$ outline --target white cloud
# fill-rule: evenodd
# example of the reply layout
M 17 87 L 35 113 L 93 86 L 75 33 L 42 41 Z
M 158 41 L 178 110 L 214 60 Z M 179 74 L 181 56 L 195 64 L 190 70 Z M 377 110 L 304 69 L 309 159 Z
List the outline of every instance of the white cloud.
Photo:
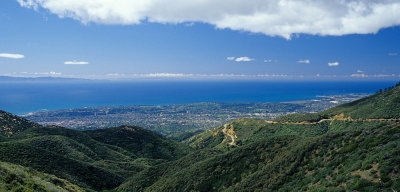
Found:
M 83 61 L 65 61 L 64 64 L 69 65 L 85 65 L 89 64 L 89 62 Z
M 0 53 L 0 57 L 12 59 L 21 59 L 25 57 L 24 55 L 20 54 L 5 53 Z
M 309 64 L 310 62 L 310 60 L 308 59 L 304 59 L 306 60 L 299 60 L 296 62 L 301 63 Z
M 239 57 L 234 60 L 237 62 L 247 62 L 255 60 L 252 58 L 250 58 L 246 56 L 242 57 Z
M 363 71 L 359 69 L 358 68 L 357 73 L 364 73 L 364 71 Z
M 274 62 L 270 59 L 266 60 L 264 60 L 265 63 L 269 63 Z
M 329 61 L 328 66 L 332 67 L 339 66 L 339 62 L 330 62 Z
M 60 72 L 49 72 L 50 75 L 62 75 L 62 73 Z
M 351 74 L 351 77 L 356 78 L 366 78 L 369 76 L 363 73 L 360 74 Z
M 193 76 L 193 74 L 189 74 L 177 73 L 149 73 L 151 74 L 146 74 L 143 76 L 148 77 L 189 77 Z
M 14 72 L 10 74 L 6 75 L 8 76 L 23 77 L 35 77 L 52 76 L 59 76 L 63 74 L 61 72 L 57 72 L 51 71 L 49 72 Z
M 50 76 L 58 75 L 62 75 L 62 73 L 60 72 L 56 72 L 53 71 L 49 72 L 40 72 L 26 73 L 24 74 L 29 74 L 37 76 L 46 75 L 52 75 Z
M 113 73 L 109 73 L 111 74 L 106 74 L 106 78 L 111 79 L 186 79 L 190 80 L 190 79 L 194 80 L 203 79 L 265 79 L 288 78 L 302 78 L 305 76 L 301 75 L 297 75 L 277 74 L 236 74 L 230 73 L 208 74 L 202 74 L 180 73 L 157 73 L 135 74 Z
M 389 56 L 397 56 L 399 54 L 397 53 L 388 53 Z
M 65 0 L 17 0 L 21 6 L 37 10 L 41 7 L 61 17 L 69 17 L 85 23 L 118 24 L 124 25 L 139 24 L 143 22 L 166 23 L 188 23 L 199 22 L 211 24 L 218 28 L 261 33 L 272 36 L 279 36 L 289 39 L 294 34 L 302 33 L 316 35 L 336 35 L 377 33 L 380 29 L 400 25 L 400 0 L 339 0 L 331 1 L 309 0 L 276 0 L 272 1 L 260 0 L 247 1 L 241 0 L 199 0 L 195 1 L 179 0 Z
M 230 61 L 235 60 L 235 57 L 227 57 L 226 59 Z
M 350 77 L 357 78 L 392 78 L 397 76 L 399 75 L 393 74 L 377 74 L 369 75 L 362 73 L 360 74 L 351 74 Z

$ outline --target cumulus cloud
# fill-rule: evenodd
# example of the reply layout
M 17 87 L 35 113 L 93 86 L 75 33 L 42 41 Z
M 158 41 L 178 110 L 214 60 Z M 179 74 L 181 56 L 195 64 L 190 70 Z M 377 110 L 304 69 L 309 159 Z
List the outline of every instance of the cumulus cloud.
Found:
M 339 62 L 330 62 L 329 61 L 328 66 L 332 67 L 339 66 Z
M 255 60 L 252 58 L 250 58 L 246 56 L 242 57 L 239 57 L 234 60 L 237 62 L 247 62 Z
M 4 58 L 15 59 L 21 59 L 25 57 L 24 55 L 20 54 L 5 53 L 0 53 L 0 57 Z
M 69 65 L 85 65 L 89 64 L 89 62 L 83 61 L 65 61 L 64 64 Z
M 310 62 L 310 60 L 308 59 L 304 59 L 306 60 L 299 60 L 296 62 L 301 63 L 309 64 Z
M 389 56 L 397 56 L 399 54 L 397 53 L 388 53 Z
M 235 59 L 235 57 L 227 57 L 226 59 L 230 61 L 236 60 Z
M 205 0 L 197 1 L 175 0 L 95 0 L 17 0 L 21 6 L 38 10 L 42 8 L 46 9 L 60 17 L 67 17 L 75 19 L 83 23 L 119 24 L 123 25 L 138 24 L 143 22 L 166 23 L 188 23 L 199 22 L 211 24 L 221 29 L 228 29 L 260 33 L 272 36 L 279 36 L 290 39 L 293 34 L 331 35 L 362 34 L 376 33 L 383 28 L 400 25 L 400 0 L 353 0 L 343 1 L 297 0 L 277 0 L 273 1 L 259 0 L 248 1 L 238 0 Z

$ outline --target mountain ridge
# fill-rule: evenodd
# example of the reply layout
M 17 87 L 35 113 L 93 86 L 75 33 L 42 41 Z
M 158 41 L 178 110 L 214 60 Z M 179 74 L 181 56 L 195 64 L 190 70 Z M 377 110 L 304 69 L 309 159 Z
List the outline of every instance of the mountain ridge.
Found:
M 388 191 L 400 189 L 400 151 L 397 147 L 400 143 L 400 120 L 396 118 L 400 111 L 391 108 L 398 105 L 399 100 L 390 98 L 398 98 L 400 89 L 399 85 L 369 97 L 316 114 L 300 114 L 285 116 L 272 121 L 240 118 L 218 127 L 206 131 L 184 141 L 199 151 L 215 150 L 217 155 L 206 157 L 200 161 L 191 161 L 189 166 L 182 169 L 178 163 L 169 162 L 159 165 L 161 168 L 149 168 L 135 175 L 119 187 L 118 191 L 152 191 L 156 190 L 177 191 L 254 191 L 258 190 L 273 191 L 341 191 L 345 190 L 366 191 Z M 378 106 L 378 115 L 372 116 L 368 113 L 365 117 L 359 110 L 364 110 L 363 106 Z M 140 176 L 143 181 L 154 176 L 158 179 L 142 183 L 136 181 Z M 384 98 L 389 102 L 382 106 L 380 100 L 375 98 Z M 347 116 L 343 111 L 355 112 L 349 114 L 361 116 Z M 385 115 L 385 111 L 390 111 L 394 115 Z M 163 176 L 157 177 L 161 171 Z M 193 178 L 190 182 L 185 178 Z
M 11 134 L 5 134 L 0 141 L 0 161 L 13 163 L 64 179 L 88 191 L 114 190 L 119 191 L 297 191 L 391 191 L 400 189 L 400 119 L 400 111 L 397 107 L 400 103 L 400 86 L 397 86 L 358 101 L 343 105 L 318 113 L 290 115 L 271 120 L 239 118 L 228 123 L 208 130 L 179 143 L 136 126 L 125 126 L 87 131 L 78 131 L 55 126 L 44 127 L 5 112 L 0 111 L 0 126 L 13 130 Z M 366 113 L 365 109 L 375 106 L 374 111 Z

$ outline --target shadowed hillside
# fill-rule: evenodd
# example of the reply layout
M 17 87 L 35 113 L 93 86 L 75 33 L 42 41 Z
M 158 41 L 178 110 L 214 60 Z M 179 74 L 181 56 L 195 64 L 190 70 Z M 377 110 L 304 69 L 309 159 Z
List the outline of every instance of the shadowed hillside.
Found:
M 95 190 L 112 189 L 116 187 L 133 174 L 151 166 L 167 161 L 176 159 L 188 153 L 190 149 L 182 144 L 167 139 L 161 136 L 139 127 L 125 127 L 111 128 L 107 130 L 85 131 L 85 132 L 68 129 L 60 127 L 44 127 L 5 112 L 3 111 L 1 125 L 13 134 L 8 134 L 0 143 L 0 161 L 15 163 L 26 167 L 30 167 L 42 172 L 51 174 L 69 181 L 87 190 Z

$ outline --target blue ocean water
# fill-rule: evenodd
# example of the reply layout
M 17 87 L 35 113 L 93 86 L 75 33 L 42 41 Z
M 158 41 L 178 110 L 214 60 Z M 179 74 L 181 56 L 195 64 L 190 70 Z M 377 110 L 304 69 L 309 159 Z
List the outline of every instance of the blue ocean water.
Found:
M 46 82 L 0 82 L 0 109 L 13 113 L 20 114 L 36 111 L 99 106 L 122 105 L 155 105 L 178 104 L 205 102 L 276 102 L 312 99 L 319 95 L 330 95 L 356 93 L 374 93 L 381 89 L 394 85 L 395 82 L 289 82 L 233 82 L 229 81 L 225 82 L 181 82 L 177 81 L 165 82 L 103 82 L 90 81 L 86 82 L 56 82 L 52 83 Z

